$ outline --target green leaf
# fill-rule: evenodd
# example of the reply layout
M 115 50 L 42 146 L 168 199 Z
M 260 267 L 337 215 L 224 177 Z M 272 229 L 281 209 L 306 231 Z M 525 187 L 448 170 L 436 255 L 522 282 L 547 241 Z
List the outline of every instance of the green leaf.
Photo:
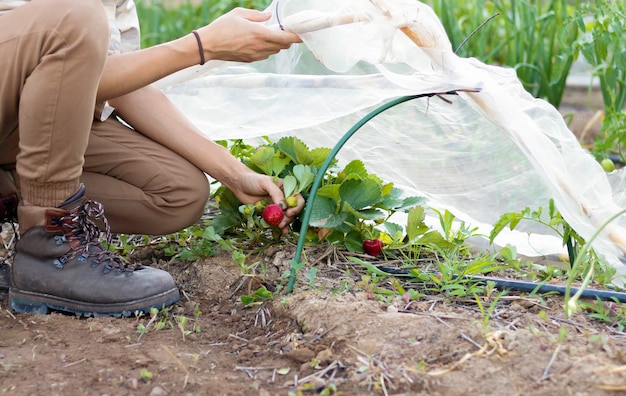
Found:
M 271 300 L 274 296 L 272 292 L 268 290 L 263 286 L 249 295 L 242 295 L 241 300 L 244 306 L 248 306 L 260 304 L 261 302 Z
M 288 197 L 294 194 L 295 190 L 296 192 L 297 182 L 296 177 L 289 175 L 283 178 L 283 189 L 285 197 Z
M 346 175 L 354 174 L 359 176 L 361 178 L 365 178 L 368 174 L 365 167 L 364 163 L 360 160 L 353 160 L 345 166 L 344 171 Z
M 511 213 L 506 213 L 499 218 L 496 222 L 490 233 L 489 239 L 492 244 L 497 235 L 508 225 L 512 231 L 519 222 L 520 222 L 523 217 L 523 214 L 510 212 Z
M 420 206 L 417 206 L 409 210 L 407 222 L 407 234 L 409 242 L 413 241 L 420 235 L 424 234 L 428 229 L 424 222 L 425 218 L 425 213 L 424 208 Z
M 317 191 L 317 196 L 322 197 L 333 199 L 336 203 L 340 201 L 339 189 L 340 185 L 338 184 L 329 184 L 331 185 L 327 185 L 320 187 Z
M 385 222 L 383 225 L 388 234 L 391 235 L 394 240 L 399 240 L 401 239 L 403 234 L 403 230 L 401 226 L 397 224 L 390 222 Z
M 453 243 L 448 241 L 437 231 L 433 231 L 425 232 L 416 242 L 417 244 L 435 247 L 442 248 L 447 248 L 455 246 Z
M 348 257 L 349 260 L 361 265 L 367 269 L 370 273 L 375 274 L 379 276 L 388 277 L 392 276 L 392 274 L 381 270 L 369 262 L 367 262 L 355 257 Z M 408 274 L 396 273 L 398 274 L 393 274 L 393 277 L 409 277 L 413 275 Z
M 272 171 L 273 171 L 272 167 L 274 160 L 275 154 L 275 150 L 271 147 L 266 146 L 262 146 L 250 157 L 250 161 L 256 166 L 263 172 L 268 175 L 273 175 Z
M 291 160 L 297 164 L 306 164 L 310 163 L 311 159 L 310 151 L 306 145 L 300 140 L 294 137 L 283 137 L 276 143 L 276 147 L 282 151 L 286 155 L 291 158 Z
M 394 184 L 392 183 L 388 183 L 382 186 L 381 194 L 384 198 L 385 197 L 393 193 L 394 188 Z
M 214 242 L 221 240 L 223 238 L 214 230 L 216 229 L 212 226 L 208 226 L 210 227 L 205 228 L 202 235 L 202 239 Z
M 344 180 L 339 189 L 339 194 L 342 200 L 346 201 L 350 206 L 356 210 L 359 210 L 378 203 L 381 197 L 381 185 L 372 180 L 368 179 L 361 180 L 355 179 Z
M 313 167 L 319 168 L 326 160 L 330 155 L 333 149 L 327 148 L 316 148 L 311 150 L 309 154 L 310 160 L 307 164 Z
M 315 178 L 315 174 L 311 171 L 311 167 L 307 165 L 298 164 L 293 167 L 293 172 L 298 182 L 298 191 L 305 191 L 308 187 L 308 186 L 312 184 Z
M 317 196 L 313 202 L 309 224 L 314 227 L 325 228 L 334 228 L 342 224 L 347 215 L 343 213 L 336 215 L 336 202 L 328 198 Z
M 297 262 L 294 260 L 290 260 L 289 262 L 290 264 L 290 268 L 296 271 L 300 271 L 306 265 L 302 262 Z
M 236 216 L 232 214 L 223 213 L 214 217 L 210 222 L 210 223 L 214 230 L 218 234 L 222 234 L 227 230 L 240 224 L 241 224 L 242 220 L 241 216 Z
M 271 172 L 273 172 L 269 175 L 275 176 L 279 176 L 291 162 L 290 158 L 284 157 L 286 158 L 280 158 L 277 156 L 275 156 L 273 161 L 271 165 Z
M 362 237 L 361 233 L 353 229 L 347 233 L 342 243 L 348 251 L 353 252 L 363 252 L 362 243 Z
M 375 208 L 368 208 L 357 212 L 357 214 L 360 218 L 368 220 L 381 220 L 385 218 L 386 216 L 385 212 Z
M 370 263 L 362 260 L 355 257 L 348 257 L 349 260 L 354 262 L 362 266 L 367 269 L 370 273 L 385 277 L 389 277 L 391 275 L 390 274 L 379 269 L 377 267 Z

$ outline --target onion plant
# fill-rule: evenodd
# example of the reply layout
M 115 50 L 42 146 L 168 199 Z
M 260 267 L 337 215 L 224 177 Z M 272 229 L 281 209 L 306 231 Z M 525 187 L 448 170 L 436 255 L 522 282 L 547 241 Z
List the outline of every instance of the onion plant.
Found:
M 518 77 L 525 87 L 533 96 L 545 99 L 556 107 L 560 105 L 567 78 L 576 55 L 573 44 L 577 38 L 579 32 L 574 15 L 580 1 L 554 0 L 462 0 L 425 0 L 424 2 L 431 5 L 441 20 L 453 46 L 461 56 L 474 57 L 486 63 L 511 67 L 516 69 Z

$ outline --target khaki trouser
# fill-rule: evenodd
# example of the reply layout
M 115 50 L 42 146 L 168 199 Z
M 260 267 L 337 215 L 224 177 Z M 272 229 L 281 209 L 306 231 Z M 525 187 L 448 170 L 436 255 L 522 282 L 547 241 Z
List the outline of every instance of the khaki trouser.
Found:
M 31 204 L 43 207 L 56 207 L 76 191 L 81 182 L 86 185 L 88 198 L 103 203 L 112 231 L 127 233 L 162 234 L 173 232 L 193 223 L 202 213 L 208 197 L 208 183 L 204 174 L 186 160 L 114 119 L 105 122 L 93 121 L 97 86 L 107 54 L 109 32 L 104 10 L 99 0 L 35 0 L 0 17 L 0 167 L 7 169 L 16 168 L 21 197 Z

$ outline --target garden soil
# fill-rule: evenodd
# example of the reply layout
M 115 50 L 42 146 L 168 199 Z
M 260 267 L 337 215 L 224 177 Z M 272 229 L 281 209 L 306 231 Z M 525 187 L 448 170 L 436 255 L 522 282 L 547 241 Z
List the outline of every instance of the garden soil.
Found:
M 514 291 L 496 300 L 497 292 L 479 299 L 428 295 L 413 301 L 401 295 L 387 296 L 375 293 L 359 271 L 332 259 L 338 255 L 307 250 L 307 259 L 315 259 L 318 272 L 315 285 L 300 274 L 297 291 L 288 295 L 275 289 L 293 257 L 293 244 L 286 241 L 249 258 L 265 269 L 263 277 L 248 275 L 227 253 L 188 264 L 165 258 L 160 252 L 148 246 L 134 253 L 134 259 L 169 270 L 182 290 L 181 300 L 165 316 L 122 318 L 82 318 L 56 313 L 44 316 L 11 313 L 5 301 L 0 302 L 0 395 L 271 395 L 306 394 L 379 395 L 617 395 L 626 393 L 626 334 L 583 313 L 565 319 L 562 296 L 531 297 Z M 273 298 L 244 306 L 240 296 L 249 296 L 262 285 L 275 292 Z M 585 115 L 585 127 L 593 117 L 593 113 Z M 480 310 L 492 309 L 489 317 Z M 619 308 L 607 303 L 608 310 Z

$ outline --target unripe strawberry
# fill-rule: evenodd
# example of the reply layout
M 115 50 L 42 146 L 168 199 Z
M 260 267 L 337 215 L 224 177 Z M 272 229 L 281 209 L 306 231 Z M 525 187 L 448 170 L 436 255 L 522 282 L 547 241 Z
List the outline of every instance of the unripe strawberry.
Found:
M 256 213 L 262 213 L 263 209 L 264 209 L 266 204 L 263 200 L 259 200 L 254 203 L 254 208 Z
M 370 240 L 365 240 L 362 245 L 364 251 L 368 254 L 374 257 L 376 257 L 381 254 L 383 246 L 384 246 L 383 242 L 379 239 L 368 239 Z
M 262 217 L 267 224 L 271 226 L 278 226 L 281 222 L 284 216 L 282 209 L 278 204 L 270 204 L 265 207 L 262 214 Z
M 296 197 L 294 196 L 288 196 L 285 201 L 287 206 L 287 207 L 292 208 L 297 206 L 298 205 L 298 201 Z
M 600 163 L 605 172 L 609 172 L 609 173 L 615 170 L 615 163 L 609 158 L 604 158 Z

